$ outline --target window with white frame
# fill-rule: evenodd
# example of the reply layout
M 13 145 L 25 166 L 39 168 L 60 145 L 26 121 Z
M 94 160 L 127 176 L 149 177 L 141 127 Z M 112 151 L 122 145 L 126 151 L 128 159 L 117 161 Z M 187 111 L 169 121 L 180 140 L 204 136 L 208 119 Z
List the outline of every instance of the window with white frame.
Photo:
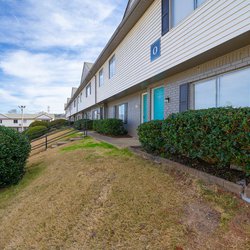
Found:
M 109 61 L 109 78 L 111 79 L 116 73 L 116 65 L 115 54 Z
M 13 120 L 13 123 L 16 124 L 18 123 L 18 120 Z
M 116 109 L 117 115 L 116 113 L 116 118 L 121 119 L 125 124 L 127 123 L 128 113 L 128 104 L 126 103 L 124 104 L 118 105 Z
M 2 120 L 0 120 L 0 124 L 2 124 Z
M 207 80 L 200 82 L 194 84 L 194 100 L 195 106 L 194 104 L 195 109 L 203 109 L 215 107 L 224 107 L 228 106 L 237 107 L 250 107 L 250 68 L 243 69 L 220 75 L 212 79 Z
M 103 70 L 102 68 L 99 72 L 99 87 L 101 87 L 104 83 L 104 79 Z
M 188 16 L 197 8 L 203 3 L 207 0 L 162 0 L 162 14 L 161 18 L 162 26 L 162 35 L 165 35 L 171 28 L 176 26 Z
M 172 0 L 171 3 L 171 21 L 172 27 L 174 27 L 176 26 L 183 20 L 188 16 L 197 8 L 204 2 L 207 0 Z
M 90 96 L 91 94 L 91 84 L 89 84 L 86 88 L 86 97 Z

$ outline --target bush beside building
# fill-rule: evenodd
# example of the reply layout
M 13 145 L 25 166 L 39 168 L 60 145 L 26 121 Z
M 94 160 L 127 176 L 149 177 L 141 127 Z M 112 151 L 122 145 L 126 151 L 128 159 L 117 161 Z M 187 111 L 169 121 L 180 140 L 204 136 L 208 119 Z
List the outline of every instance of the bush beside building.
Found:
M 190 159 L 196 159 L 204 161 L 214 167 L 223 168 L 230 168 L 231 164 L 240 166 L 245 173 L 250 174 L 250 108 L 213 108 L 204 110 L 190 111 L 170 115 L 165 121 L 161 122 L 152 121 L 139 126 L 138 131 L 139 139 L 144 149 L 151 153 L 170 155 L 177 155 L 187 157 Z

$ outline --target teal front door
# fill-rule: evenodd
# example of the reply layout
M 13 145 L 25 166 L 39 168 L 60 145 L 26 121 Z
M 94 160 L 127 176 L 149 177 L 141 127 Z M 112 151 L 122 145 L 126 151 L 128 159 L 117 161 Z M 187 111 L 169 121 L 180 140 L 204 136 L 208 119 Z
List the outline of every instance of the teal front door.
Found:
M 156 120 L 163 120 L 164 118 L 164 87 L 160 87 L 153 90 L 153 119 Z
M 142 117 L 143 115 L 142 119 L 143 124 L 144 123 L 148 121 L 148 94 L 143 94 L 142 97 Z

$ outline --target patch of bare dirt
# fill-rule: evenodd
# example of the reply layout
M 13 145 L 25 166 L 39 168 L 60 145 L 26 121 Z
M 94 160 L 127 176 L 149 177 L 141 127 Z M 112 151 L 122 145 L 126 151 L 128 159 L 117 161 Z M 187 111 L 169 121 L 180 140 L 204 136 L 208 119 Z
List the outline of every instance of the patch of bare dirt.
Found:
M 210 236 L 214 234 L 220 223 L 220 218 L 221 216 L 219 212 L 212 208 L 207 204 L 203 202 L 197 202 L 193 203 L 189 203 L 185 206 L 184 210 L 184 214 L 182 220 L 183 225 L 185 225 L 187 232 L 190 234 L 189 241 L 191 245 L 189 248 L 191 247 L 197 249 L 201 249 L 201 248 Z

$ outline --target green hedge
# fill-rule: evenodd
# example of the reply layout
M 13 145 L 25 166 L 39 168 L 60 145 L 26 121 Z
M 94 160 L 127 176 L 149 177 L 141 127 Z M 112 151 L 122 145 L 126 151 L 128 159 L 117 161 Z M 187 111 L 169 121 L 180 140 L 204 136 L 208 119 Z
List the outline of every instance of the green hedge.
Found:
M 48 128 L 44 126 L 35 126 L 37 127 L 33 127 L 29 128 L 25 131 L 22 133 L 30 140 L 32 140 L 40 137 L 48 132 Z
M 11 129 L 0 126 L 0 188 L 5 187 L 10 185 L 15 184 L 21 179 L 25 172 L 25 164 L 30 152 L 31 147 L 29 142 L 25 136 Z
M 88 119 L 80 119 L 82 120 L 75 121 L 73 126 L 75 127 L 73 128 L 80 130 L 85 129 L 86 126 L 88 130 L 92 130 L 93 128 L 93 121 Z
M 163 151 L 164 153 L 164 141 L 162 135 L 162 125 L 163 121 L 157 120 L 156 121 L 152 121 L 145 123 L 141 124 L 138 128 L 138 134 L 142 147 L 147 151 L 152 153 L 161 154 Z
M 47 121 L 36 121 L 32 122 L 29 126 L 29 128 L 38 126 L 42 126 L 49 127 L 49 122 Z
M 55 128 L 57 129 L 62 128 L 69 125 L 69 121 L 68 121 L 64 119 L 56 119 L 58 120 L 51 121 L 49 124 L 49 128 L 52 129 L 50 128 Z
M 174 154 L 184 156 L 189 158 L 202 160 L 214 166 L 221 167 L 229 167 L 231 163 L 242 167 L 243 172 L 250 173 L 250 108 L 239 108 L 235 109 L 231 108 L 214 108 L 205 110 L 189 111 L 171 115 L 163 122 L 161 134 L 157 134 L 158 137 L 162 137 L 164 143 L 160 146 L 156 143 L 152 142 L 156 149 L 156 150 L 163 149 L 166 154 Z M 151 133 L 149 124 L 143 124 L 139 130 L 139 137 L 146 151 L 150 151 L 152 150 L 145 145 L 146 140 L 150 140 Z M 140 132 L 144 129 L 143 133 Z
M 93 130 L 101 134 L 110 135 L 116 136 L 123 135 L 127 134 L 127 132 L 125 128 L 124 129 L 124 124 L 122 120 L 116 119 L 104 119 L 102 120 L 94 120 L 93 123 Z

